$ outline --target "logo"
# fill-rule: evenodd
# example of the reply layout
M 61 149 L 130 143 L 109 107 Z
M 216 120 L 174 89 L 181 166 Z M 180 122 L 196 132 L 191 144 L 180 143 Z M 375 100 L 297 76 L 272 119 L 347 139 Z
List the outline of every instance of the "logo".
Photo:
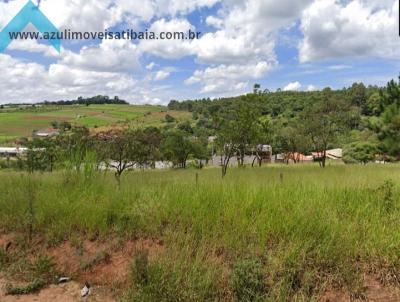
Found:
M 41 34 L 51 32 L 58 33 L 59 31 L 54 25 L 42 12 L 39 7 L 34 4 L 31 0 L 29 0 L 27 3 L 17 14 L 5 27 L 0 33 L 0 52 L 4 52 L 13 40 L 11 37 L 11 33 L 21 33 L 25 28 L 28 24 L 32 24 Z M 59 52 L 61 51 L 61 40 L 55 37 L 52 39 L 48 39 L 51 45 Z

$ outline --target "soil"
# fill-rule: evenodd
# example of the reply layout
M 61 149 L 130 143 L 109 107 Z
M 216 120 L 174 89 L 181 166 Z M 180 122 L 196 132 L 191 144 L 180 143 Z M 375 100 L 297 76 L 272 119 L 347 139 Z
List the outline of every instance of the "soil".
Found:
M 392 287 L 386 287 L 381 284 L 377 279 L 371 276 L 365 276 L 364 280 L 365 288 L 365 295 L 364 299 L 355 299 L 350 297 L 350 295 L 342 291 L 328 291 L 324 294 L 320 300 L 320 302 L 354 302 L 358 301 L 383 302 L 400 302 L 400 289 Z
M 63 276 L 71 278 L 70 282 L 58 285 L 51 285 L 36 294 L 20 296 L 5 296 L 5 288 L 7 284 L 22 285 L 16 280 L 12 280 L 0 274 L 0 302 L 73 302 L 77 301 L 110 302 L 118 301 L 121 292 L 128 284 L 130 265 L 138 250 L 148 250 L 149 261 L 154 261 L 166 250 L 162 241 L 148 238 L 144 239 L 130 240 L 123 242 L 116 240 L 110 240 L 106 242 L 85 240 L 66 241 L 56 246 L 48 248 L 42 245 L 40 239 L 33 244 L 35 247 L 28 256 L 31 260 L 40 255 L 45 255 L 51 258 L 57 271 Z M 383 286 L 374 276 L 366 275 L 364 279 L 365 293 L 364 299 L 355 299 L 343 290 L 327 290 L 318 301 L 322 302 L 349 302 L 358 301 L 387 302 L 400 302 L 400 289 L 388 286 Z M 0 235 L 0 249 L 7 250 L 7 254 L 18 250 L 18 241 L 14 235 Z M 91 294 L 86 298 L 80 298 L 80 292 L 86 281 L 91 285 Z M 219 263 L 223 261 L 219 255 L 213 260 Z
M 16 301 L 27 302 L 35 301 L 44 302 L 51 301 L 64 302 L 81 301 L 110 302 L 117 301 L 117 298 L 123 289 L 128 285 L 129 271 L 130 265 L 138 250 L 147 250 L 150 261 L 156 259 L 165 249 L 162 241 L 151 239 L 139 239 L 125 242 L 114 240 L 106 242 L 84 240 L 84 241 L 75 240 L 74 244 L 70 241 L 66 241 L 54 247 L 47 248 L 39 243 L 35 244 L 36 248 L 28 256 L 31 260 L 40 255 L 46 255 L 51 259 L 60 275 L 71 278 L 70 282 L 58 285 L 51 285 L 36 294 L 20 296 L 5 296 L 5 289 L 6 284 L 21 285 L 17 280 L 11 280 L 0 274 L 0 302 L 12 302 Z M 13 235 L 0 235 L 0 249 L 8 248 L 9 253 L 18 250 L 17 241 Z M 87 281 L 91 286 L 91 293 L 88 298 L 84 299 L 80 298 L 80 291 Z

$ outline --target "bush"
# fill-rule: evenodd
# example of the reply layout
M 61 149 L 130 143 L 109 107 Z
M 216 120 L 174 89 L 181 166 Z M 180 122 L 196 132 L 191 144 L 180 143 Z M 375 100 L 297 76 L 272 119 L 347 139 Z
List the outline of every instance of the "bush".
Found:
M 376 192 L 378 196 L 379 200 L 379 201 L 382 205 L 383 209 L 387 212 L 391 211 L 394 207 L 395 202 L 394 193 L 395 185 L 393 181 L 391 180 L 386 180 L 382 185 L 377 188 Z
M 262 264 L 259 260 L 255 259 L 249 259 L 240 261 L 235 265 L 232 276 L 232 287 L 235 297 L 237 301 L 259 301 L 265 296 L 266 290 L 265 282 L 263 273 Z
M 374 161 L 376 152 L 377 154 L 377 149 L 376 145 L 372 142 L 365 141 L 367 142 L 358 142 L 352 143 L 344 147 L 343 154 L 343 161 L 347 164 L 351 164 L 360 163 L 365 164 Z
M 174 123 L 176 120 L 174 117 L 168 114 L 165 116 L 165 121 L 168 123 Z

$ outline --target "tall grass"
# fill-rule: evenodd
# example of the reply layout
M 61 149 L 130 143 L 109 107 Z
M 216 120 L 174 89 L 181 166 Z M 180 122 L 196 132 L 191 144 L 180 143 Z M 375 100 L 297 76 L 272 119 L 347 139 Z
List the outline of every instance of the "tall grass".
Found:
M 340 286 L 356 295 L 362 294 L 362 276 L 365 272 L 382 275 L 384 281 L 393 282 L 400 279 L 400 239 L 399 166 L 333 166 L 323 169 L 311 166 L 271 166 L 263 168 L 232 169 L 222 181 L 219 169 L 176 171 L 162 171 L 134 172 L 124 175 L 120 189 L 110 174 L 79 175 L 73 172 L 62 172 L 29 176 L 11 172 L 0 174 L 0 228 L 8 232 L 26 232 L 32 219 L 28 204 L 33 203 L 33 232 L 44 236 L 51 244 L 79 234 L 105 238 L 109 236 L 161 238 L 165 243 L 166 253 L 155 263 L 149 263 L 149 284 L 135 283 L 135 287 L 141 286 L 131 296 L 132 300 L 168 301 L 168 294 L 180 297 L 182 301 L 221 300 L 238 299 L 232 280 L 238 280 L 239 284 L 255 284 L 237 278 L 250 274 L 236 270 L 243 263 L 261 263 L 265 285 L 261 294 L 257 293 L 258 300 L 283 301 L 291 299 L 308 301 L 318 296 L 325 287 Z M 164 291 L 150 291 L 167 285 Z M 196 173 L 200 174 L 196 185 Z M 32 186 L 38 191 L 32 194 Z

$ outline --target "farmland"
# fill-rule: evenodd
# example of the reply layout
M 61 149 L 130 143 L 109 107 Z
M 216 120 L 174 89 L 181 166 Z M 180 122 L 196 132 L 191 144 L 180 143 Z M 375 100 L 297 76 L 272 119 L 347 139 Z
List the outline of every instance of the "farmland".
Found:
M 167 107 L 146 105 L 140 106 L 118 105 L 96 105 L 84 106 L 80 105 L 66 106 L 60 106 L 50 105 L 41 107 L 30 107 L 18 109 L 12 108 L 5 110 L 0 110 L 0 143 L 10 141 L 22 137 L 30 137 L 33 131 L 49 127 L 52 122 L 57 122 L 66 121 L 78 126 L 86 126 L 91 128 L 98 127 L 107 127 L 115 125 L 124 125 L 126 124 L 135 126 L 144 124 L 147 126 L 160 126 L 167 113 L 175 117 L 179 120 L 185 120 L 190 119 L 191 115 L 186 112 L 168 111 Z
M 379 297 L 385 302 L 396 295 L 400 268 L 399 264 L 400 178 L 400 167 L 396 165 L 379 165 L 357 166 L 334 165 L 321 169 L 316 165 L 299 165 L 287 166 L 272 165 L 262 168 L 233 168 L 225 179 L 221 179 L 219 169 L 160 171 L 141 171 L 127 173 L 118 187 L 113 175 L 88 170 L 83 173 L 68 171 L 32 175 L 10 172 L 0 174 L 0 239 L 12 234 L 10 255 L 0 254 L 0 269 L 10 278 L 18 272 L 18 278 L 30 281 L 37 275 L 37 259 L 48 259 L 48 267 L 56 270 L 81 282 L 89 281 L 117 289 L 115 296 L 128 301 L 316 301 L 326 297 L 335 297 L 331 301 L 347 301 L 351 298 Z M 48 253 L 58 249 L 70 252 L 69 258 L 78 257 L 77 267 L 61 265 L 56 253 Z M 108 277 L 117 263 L 130 273 L 111 282 Z M 93 255 L 90 261 L 82 260 L 94 245 L 100 253 Z M 126 262 L 120 261 L 121 251 L 125 251 Z M 128 249 L 125 245 L 128 241 L 136 249 Z M 379 288 L 371 291 L 371 282 Z

